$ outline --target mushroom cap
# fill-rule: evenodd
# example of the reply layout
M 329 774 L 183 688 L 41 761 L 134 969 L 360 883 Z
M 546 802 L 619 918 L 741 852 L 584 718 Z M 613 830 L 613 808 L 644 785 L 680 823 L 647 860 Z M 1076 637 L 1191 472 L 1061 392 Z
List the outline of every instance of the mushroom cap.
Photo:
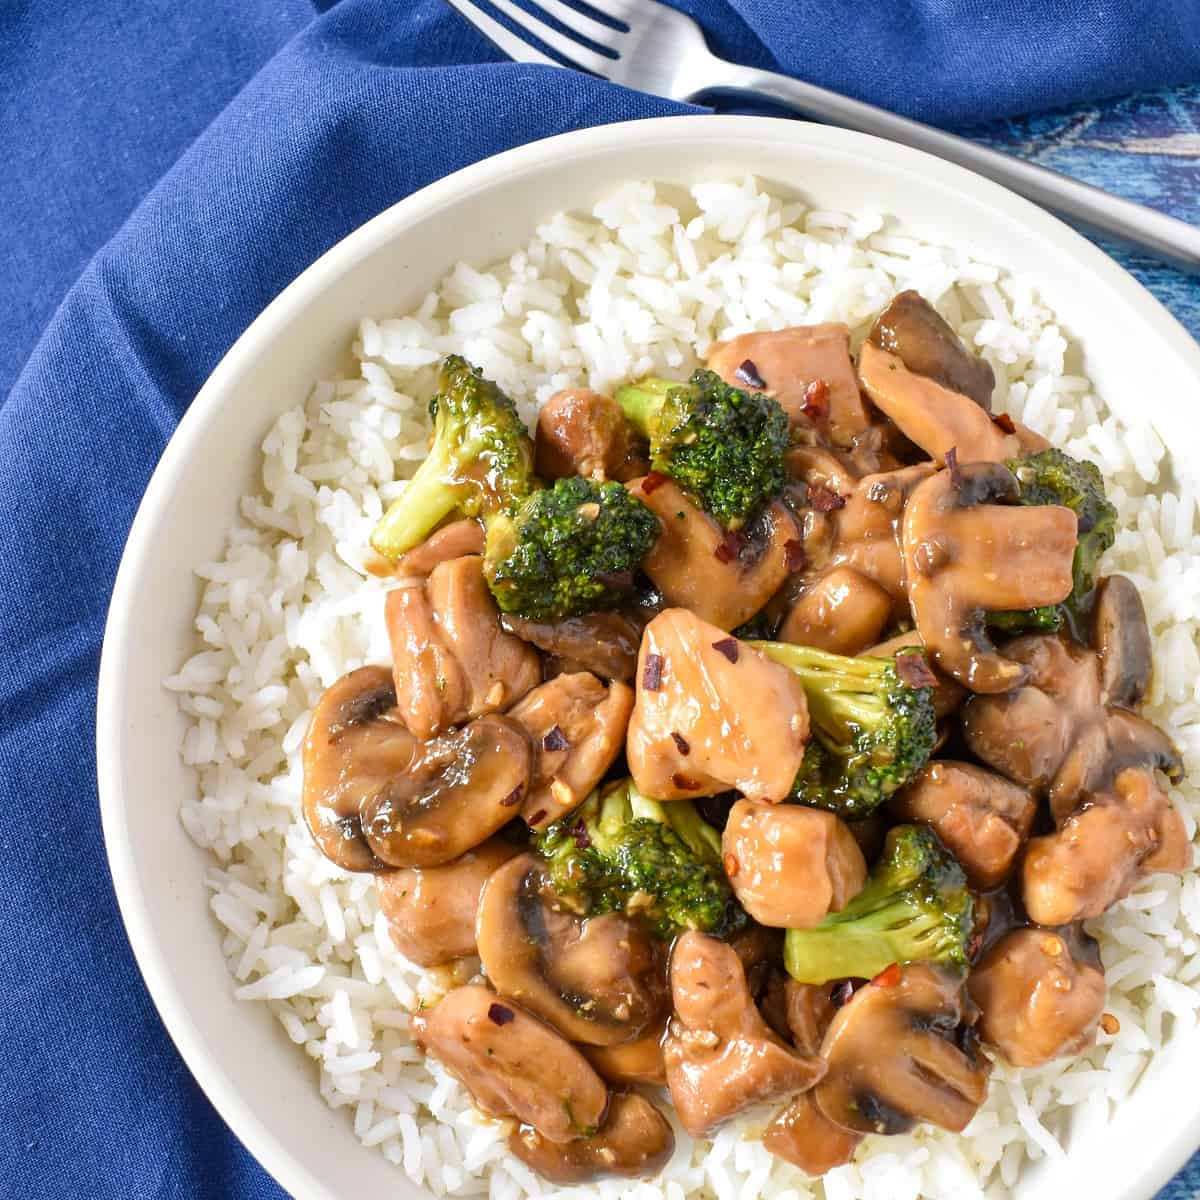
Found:
M 958 1133 L 966 1126 L 986 1096 L 990 1064 L 976 1053 L 970 1025 L 976 1015 L 968 1000 L 965 1004 L 961 976 L 920 963 L 892 969 L 856 992 L 834 1017 L 821 1048 L 829 1070 L 813 1091 L 814 1102 L 828 1119 L 844 1128 L 861 1133 L 904 1133 L 921 1120 Z
M 1138 588 L 1125 576 L 1108 576 L 1097 586 L 1092 619 L 1092 640 L 1100 658 L 1103 702 L 1108 705 L 1137 710 L 1150 688 L 1153 671 L 1153 651 L 1144 607 Z
M 489 980 L 504 995 L 514 999 L 576 1042 L 594 1045 L 612 1045 L 633 1040 L 660 1018 L 666 1006 L 666 983 L 660 945 L 637 924 L 617 912 L 584 919 L 555 904 L 554 894 L 547 892 L 539 861 L 526 853 L 502 866 L 487 883 L 480 902 L 476 931 L 478 951 Z
M 389 779 L 361 803 L 363 833 L 377 857 L 397 867 L 433 867 L 449 862 L 486 840 L 512 819 L 528 785 L 533 757 L 528 738 L 520 727 L 505 717 L 490 715 L 422 744 L 406 770 Z
M 368 665 L 342 676 L 323 693 L 310 718 L 302 751 L 303 767 L 302 811 L 311 834 L 324 855 L 343 869 L 361 872 L 387 869 L 364 836 L 360 814 L 361 804 L 394 776 L 406 771 L 419 751 L 417 742 L 395 715 L 395 693 L 390 669 Z

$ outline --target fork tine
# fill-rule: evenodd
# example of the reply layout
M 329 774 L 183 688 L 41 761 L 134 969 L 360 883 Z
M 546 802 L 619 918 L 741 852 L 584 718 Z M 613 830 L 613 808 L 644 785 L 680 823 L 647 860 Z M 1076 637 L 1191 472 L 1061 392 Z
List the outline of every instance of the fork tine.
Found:
M 562 69 L 562 64 L 549 57 L 500 24 L 469 0 L 446 0 L 464 18 L 514 61 L 554 66 Z
M 532 0 L 535 6 L 556 19 L 566 27 L 597 44 L 616 50 L 615 42 L 625 36 L 625 32 L 602 23 L 559 0 Z
M 561 55 L 573 66 L 605 78 L 612 68 L 615 60 L 595 52 L 571 38 L 565 36 L 536 16 L 509 0 L 489 0 L 492 5 L 510 17 L 515 23 Z

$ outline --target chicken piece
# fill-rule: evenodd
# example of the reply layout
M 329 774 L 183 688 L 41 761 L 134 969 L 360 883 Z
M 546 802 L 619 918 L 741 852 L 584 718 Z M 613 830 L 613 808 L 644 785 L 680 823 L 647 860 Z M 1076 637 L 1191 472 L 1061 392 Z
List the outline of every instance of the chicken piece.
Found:
M 621 1093 L 613 1096 L 603 1125 L 595 1134 L 565 1143 L 551 1142 L 532 1127 L 522 1127 L 509 1135 L 508 1147 L 516 1157 L 549 1182 L 566 1187 L 605 1177 L 652 1177 L 666 1165 L 674 1149 L 674 1136 L 670 1124 L 654 1105 L 637 1093 Z
M 1056 833 L 1031 839 L 1022 864 L 1022 899 L 1030 918 L 1039 925 L 1056 926 L 1098 916 L 1129 893 L 1142 877 L 1156 872 L 1182 873 L 1193 867 L 1193 854 L 1184 823 L 1147 768 L 1126 768 L 1115 777 L 1111 792 L 1092 795 L 1086 805 L 1067 818 Z
M 612 398 L 588 389 L 569 389 L 552 396 L 543 407 L 539 415 L 535 438 L 535 471 L 544 479 L 553 480 L 577 475 L 598 481 L 611 480 L 625 482 L 645 473 L 649 466 L 645 445 L 627 419 L 619 404 Z
M 994 943 L 972 970 L 968 980 L 968 991 L 981 1012 L 978 1028 L 983 1041 L 996 1047 L 1008 1062 L 1019 1067 L 1038 1067 L 1056 1058 L 1075 1055 L 1094 1043 L 1098 1024 L 1105 1006 L 1106 984 L 1093 941 L 1087 958 L 1073 954 L 1069 938 L 1056 931 L 1023 927 L 1009 932 Z
M 837 654 L 853 656 L 875 643 L 892 617 L 893 599 L 878 583 L 845 566 L 834 568 L 811 583 L 790 608 L 777 635 L 777 640 L 818 648 Z
M 999 696 L 974 696 L 963 709 L 963 727 L 967 744 L 978 758 L 1014 781 L 1047 795 L 1056 824 L 1062 825 L 1086 794 L 1108 790 L 1119 771 L 1134 765 L 1160 769 L 1176 780 L 1183 774 L 1179 752 L 1159 729 L 1125 708 L 1107 706 L 1103 664 L 1096 653 L 1062 636 L 1031 635 L 1014 639 L 1005 646 L 1005 656 L 1026 671 L 1025 685 Z
M 406 727 L 424 741 L 463 721 L 508 708 L 541 680 L 541 665 L 536 649 L 501 628 L 497 609 L 484 582 L 481 557 L 469 555 L 436 565 L 426 580 L 413 579 L 400 584 L 386 595 L 385 616 L 393 658 L 397 709 Z
M 473 518 L 465 518 L 450 523 L 437 530 L 422 543 L 401 556 L 390 571 L 397 579 L 408 579 L 427 576 L 440 564 L 465 556 L 482 555 L 485 547 L 485 539 L 481 524 Z
M 742 799 L 733 806 L 722 839 L 723 860 L 730 883 L 740 903 L 755 920 L 769 928 L 814 928 L 830 911 L 839 911 L 863 886 L 868 871 L 860 848 L 846 825 L 832 813 L 794 805 L 774 805 Z
M 1029 835 L 1036 812 L 1036 802 L 1031 792 L 988 770 L 965 763 L 943 760 L 928 762 L 907 786 L 889 801 L 890 812 L 901 822 L 917 822 L 929 825 L 962 866 L 973 889 L 990 890 L 1000 885 L 1010 874 L 1021 846 Z
M 512 1117 L 535 1128 L 548 1142 L 563 1143 L 592 1134 L 601 1126 L 608 1104 L 608 1089 L 576 1048 L 545 1024 L 485 986 L 471 985 L 450 990 L 432 1009 L 416 1013 L 410 1023 L 416 1045 L 437 1059 L 466 1086 L 478 1108 L 489 1116 Z
M 582 1052 L 599 1074 L 611 1084 L 622 1085 L 643 1084 L 653 1086 L 666 1086 L 666 1077 L 662 1046 L 668 1021 L 664 1020 L 632 1040 L 612 1045 L 581 1045 Z
M 1007 433 L 986 410 L 969 397 L 950 390 L 930 378 L 911 372 L 900 358 L 867 341 L 860 351 L 858 370 L 861 386 L 873 403 L 897 425 L 903 434 L 940 464 L 945 462 L 947 452 L 955 448 L 960 463 L 1001 463 L 1049 446 L 1045 439 L 1022 427 L 1019 432 Z
M 764 606 L 790 573 L 801 546 L 799 528 L 789 509 L 777 500 L 736 534 L 727 533 L 718 522 L 695 505 L 673 482 L 655 474 L 628 483 L 629 490 L 658 516 L 663 531 L 642 561 L 642 567 L 668 604 L 687 608 L 727 632 L 746 621 Z
M 602 611 L 551 621 L 540 622 L 509 614 L 502 615 L 501 622 L 503 628 L 558 659 L 575 665 L 575 670 L 590 671 L 604 679 L 630 682 L 634 679 L 638 649 L 647 617 L 637 613 Z
M 847 1130 L 829 1120 L 814 1102 L 811 1091 L 800 1095 L 772 1119 L 761 1138 L 764 1146 L 772 1153 L 799 1167 L 814 1178 L 850 1161 L 863 1138 L 863 1134 Z
M 990 410 L 995 381 L 994 372 L 985 360 L 969 352 L 963 342 L 932 305 L 913 289 L 898 294 L 876 320 L 868 336 L 868 341 L 880 349 L 898 357 L 910 372 L 931 379 L 945 388 L 970 398 L 985 411 Z
M 983 622 L 987 611 L 1019 610 L 1063 602 L 1072 590 L 1077 521 L 1074 511 L 1060 506 L 1015 506 L 1020 487 L 1014 475 L 1001 465 L 974 463 L 938 473 L 917 486 L 904 511 L 903 546 L 908 594 L 916 627 L 936 665 L 972 691 L 990 694 L 1007 691 L 1024 683 L 1029 669 L 992 646 Z
M 401 869 L 377 875 L 376 885 L 380 908 L 387 919 L 391 941 L 404 957 L 422 966 L 432 968 L 476 953 L 475 926 L 481 892 L 491 875 L 519 852 L 519 847 L 494 837 L 458 859 L 441 867 Z
M 918 1120 L 960 1133 L 986 1097 L 990 1064 L 975 1052 L 973 1026 L 977 1013 L 964 995 L 960 976 L 922 962 L 889 968 L 869 984 L 858 989 L 834 1017 L 823 1042 L 822 1052 L 829 1069 L 812 1093 L 815 1104 L 827 1119 L 852 1132 L 894 1134 L 908 1132 Z
M 802 983 L 789 977 L 780 970 L 773 970 L 767 983 L 765 995 L 760 1002 L 760 1008 L 765 1019 L 780 1036 L 790 1039 L 795 1048 L 804 1054 L 819 1055 L 824 1035 L 837 1009 L 831 995 L 831 987 L 826 984 L 817 985 Z
M 583 672 L 559 675 L 531 691 L 507 715 L 525 729 L 534 747 L 534 771 L 519 815 L 533 828 L 542 829 L 583 802 L 621 752 L 634 703 L 634 690 L 618 681 L 606 686 L 593 675 Z
M 671 960 L 671 980 L 675 1014 L 669 1025 L 664 1051 L 668 1084 L 681 1124 L 694 1137 L 706 1136 L 713 1128 L 755 1103 L 808 1089 L 825 1074 L 822 1059 L 793 1052 L 772 1032 L 756 1008 L 735 950 L 711 936 L 688 930 L 676 941 Z
M 816 426 L 837 446 L 848 448 L 870 423 L 860 394 L 849 352 L 849 331 L 845 325 L 832 323 L 812 326 L 798 326 L 770 332 L 744 334 L 724 342 L 713 343 L 706 355 L 706 365 L 731 385 L 743 389 L 754 388 L 754 376 L 763 382 L 765 392 L 780 404 L 792 424 Z
M 795 674 L 684 609 L 667 609 L 646 627 L 639 658 L 635 703 L 625 746 L 629 767 L 637 787 L 646 795 L 659 800 L 693 798 L 736 788 L 751 800 L 780 801 L 788 794 L 799 768 L 809 734 L 807 704 L 803 688 Z
M 387 865 L 375 855 L 364 834 L 360 808 L 394 776 L 406 772 L 418 755 L 419 745 L 398 718 L 392 673 L 385 667 L 366 666 L 344 675 L 325 691 L 310 717 L 303 748 L 302 812 L 315 842 L 325 856 L 345 870 L 361 872 L 384 870 Z

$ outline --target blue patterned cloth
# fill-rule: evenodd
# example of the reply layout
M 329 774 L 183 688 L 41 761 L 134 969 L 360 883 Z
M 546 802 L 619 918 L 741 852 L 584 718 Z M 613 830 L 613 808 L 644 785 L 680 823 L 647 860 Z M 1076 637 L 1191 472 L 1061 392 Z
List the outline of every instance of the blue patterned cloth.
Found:
M 257 1200 L 282 1194 L 219 1121 L 179 1061 L 147 997 L 124 938 L 107 874 L 97 812 L 93 754 L 94 690 L 103 619 L 123 540 L 150 472 L 183 409 L 233 340 L 280 289 L 341 236 L 406 194 L 460 166 L 520 143 L 582 126 L 682 111 L 681 107 L 573 74 L 508 64 L 439 0 L 344 0 L 335 6 L 299 0 L 9 0 L 0 9 L 0 600 L 0 1086 L 0 1196 Z M 719 50 L 944 123 L 974 123 L 1125 92 L 1200 80 L 1200 9 L 1193 0 L 858 0 L 689 0 Z M 1037 154 L 1038 126 L 1016 124 L 986 129 L 988 138 Z M 1160 272 L 1153 281 L 1178 305 L 1196 304 L 1196 286 Z M 1169 1195 L 1178 1200 L 1198 1193 L 1196 1173 Z M 1120 190 L 1125 174 L 1109 162 L 1102 179 Z

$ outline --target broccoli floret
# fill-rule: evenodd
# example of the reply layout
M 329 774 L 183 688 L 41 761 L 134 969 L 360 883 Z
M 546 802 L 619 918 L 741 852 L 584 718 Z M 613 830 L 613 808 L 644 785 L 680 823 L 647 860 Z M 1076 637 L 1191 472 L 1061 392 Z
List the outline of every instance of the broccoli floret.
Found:
M 784 456 L 788 442 L 788 420 L 781 406 L 772 398 L 758 392 L 747 392 L 731 387 L 712 371 L 698 369 L 687 383 L 650 377 L 618 389 L 615 397 L 634 426 L 649 438 L 652 469 L 672 478 L 730 531 L 742 527 L 781 489 L 785 481 Z
M 1107 499 L 1101 472 L 1094 463 L 1074 459 L 1059 449 L 1048 449 L 1006 463 L 1021 485 L 1020 503 L 1030 505 L 1056 504 L 1070 508 L 1078 518 L 1078 540 L 1073 561 L 1073 588 L 1063 607 L 1076 629 L 1081 628 L 1092 605 L 1099 559 L 1114 543 L 1116 531 L 1116 509 Z M 1024 629 L 1040 630 L 1048 627 L 1033 620 L 1025 625 Z
M 986 624 L 993 634 L 1000 636 L 1013 636 L 1029 633 L 1054 633 L 1061 629 L 1065 621 L 1063 605 L 1047 605 L 1025 610 L 1008 610 L 987 613 Z
M 556 822 L 536 837 L 535 848 L 544 861 L 552 888 L 564 904 L 582 916 L 617 911 L 644 920 L 656 937 L 669 940 L 687 928 L 724 936 L 741 928 L 748 919 L 734 898 L 721 863 L 721 835 L 703 820 L 689 801 L 657 802 L 643 796 L 627 778 L 593 794 L 579 809 Z
M 937 738 L 932 688 L 908 686 L 896 670 L 900 655 L 924 657 L 920 649 L 902 650 L 895 658 L 846 657 L 813 648 L 778 642 L 752 642 L 748 643 L 797 674 L 805 690 L 812 734 L 789 800 L 830 810 L 850 820 L 865 818 L 913 776 L 929 757 Z
M 487 517 L 517 506 L 539 486 L 533 472 L 533 444 L 510 398 L 458 355 L 450 355 L 442 363 L 438 391 L 429 404 L 435 427 L 431 449 L 400 497 L 389 508 L 372 532 L 371 543 L 377 552 L 393 561 L 423 541 L 450 513 Z
M 785 967 L 800 982 L 818 984 L 841 978 L 872 978 L 892 964 L 927 960 L 964 971 L 968 965 L 968 949 L 974 926 L 974 904 L 962 869 L 929 827 L 905 824 L 889 830 L 881 858 L 872 870 L 865 886 L 840 912 L 828 914 L 817 927 L 807 930 L 788 930 L 785 937 Z
M 484 572 L 500 610 L 539 620 L 557 619 L 618 605 L 634 585 L 633 573 L 659 534 L 658 519 L 619 482 L 599 483 L 577 477 L 558 480 L 551 488 L 533 493 L 512 515 L 503 514 L 488 520 Z

